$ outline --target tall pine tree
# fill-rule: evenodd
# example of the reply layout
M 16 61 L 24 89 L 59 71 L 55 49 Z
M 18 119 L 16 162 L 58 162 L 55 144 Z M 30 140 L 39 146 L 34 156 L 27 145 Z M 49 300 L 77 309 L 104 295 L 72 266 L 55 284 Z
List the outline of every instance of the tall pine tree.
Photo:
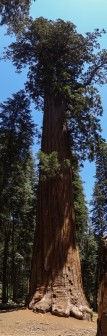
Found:
M 98 152 L 96 156 L 96 167 L 95 182 L 94 186 L 92 199 L 91 204 L 92 208 L 91 213 L 92 211 L 92 222 L 95 240 L 97 245 L 96 271 L 97 269 L 96 276 L 95 280 L 96 282 L 96 300 L 97 302 L 97 297 L 99 282 L 99 275 L 100 277 L 99 270 L 99 260 L 100 262 L 102 257 L 101 244 L 101 239 L 103 235 L 107 233 L 107 144 L 103 142 L 99 145 L 99 148 Z
M 1 175 L 0 184 L 1 188 L 0 199 L 0 215 L 1 237 L 2 268 L 2 282 L 3 286 L 2 295 L 2 299 L 3 303 L 7 303 L 9 295 L 10 295 L 8 291 L 11 285 L 13 301 L 15 301 L 18 295 L 16 286 L 17 282 L 17 271 L 20 267 L 17 268 L 17 262 L 22 262 L 25 268 L 25 259 L 27 258 L 29 249 L 28 268 L 30 268 L 31 249 L 30 244 L 32 245 L 32 238 L 34 230 L 34 225 L 35 215 L 34 211 L 35 207 L 35 179 L 34 166 L 30 151 L 31 146 L 33 142 L 34 130 L 34 125 L 32 121 L 29 102 L 23 90 L 14 95 L 4 103 L 0 105 L 0 177 Z M 19 285 L 20 287 L 20 280 Z
M 91 204 L 92 204 L 92 221 L 94 229 L 95 235 L 100 238 L 106 233 L 107 233 L 107 144 L 105 143 L 101 143 L 99 149 L 99 151 L 96 157 L 96 166 L 95 183 L 93 192 L 93 196 Z
M 76 225 L 77 239 L 79 247 L 81 258 L 82 259 L 83 252 L 84 238 L 87 232 L 88 226 L 88 221 L 89 221 L 87 204 L 86 203 L 82 180 L 80 176 L 80 169 L 77 161 L 75 157 L 73 159 L 72 173 L 73 185 L 73 191 L 74 205 L 76 221 Z

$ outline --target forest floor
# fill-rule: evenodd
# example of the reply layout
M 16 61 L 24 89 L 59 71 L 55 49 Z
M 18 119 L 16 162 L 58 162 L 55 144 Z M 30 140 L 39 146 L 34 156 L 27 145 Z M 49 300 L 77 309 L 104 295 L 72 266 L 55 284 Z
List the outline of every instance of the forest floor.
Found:
M 95 316 L 94 315 L 93 320 L 92 322 L 84 321 L 77 320 L 71 317 L 67 318 L 59 317 L 54 316 L 49 313 L 45 314 L 36 314 L 31 311 L 27 309 L 18 309 L 16 310 L 9 310 L 11 311 L 4 310 L 0 311 L 0 336 L 34 336 L 32 335 L 39 336 L 95 336 L 96 334 L 97 317 Z

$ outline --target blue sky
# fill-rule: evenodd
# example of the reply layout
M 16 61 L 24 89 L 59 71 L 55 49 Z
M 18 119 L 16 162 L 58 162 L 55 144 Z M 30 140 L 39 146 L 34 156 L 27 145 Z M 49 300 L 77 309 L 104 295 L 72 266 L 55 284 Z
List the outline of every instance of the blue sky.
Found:
M 96 28 L 103 29 L 104 27 L 107 31 L 107 0 L 53 0 L 36 0 L 32 5 L 31 11 L 31 15 L 35 18 L 42 16 L 49 19 L 55 20 L 59 18 L 73 22 L 77 27 L 77 32 L 84 34 L 88 31 L 92 31 Z M 24 82 L 26 78 L 26 71 L 23 71 L 23 75 L 18 75 L 15 73 L 15 69 L 9 61 L 5 63 L 3 62 L 0 63 L 0 74 L 1 72 L 0 81 L 0 89 L 1 95 L 0 101 L 2 101 L 8 97 L 13 93 L 23 88 Z M 84 189 L 88 203 L 91 198 L 92 190 L 94 181 L 92 176 L 95 175 L 95 165 L 85 162 L 84 168 L 81 173 L 82 178 L 84 182 Z M 104 112 L 101 122 L 102 127 L 103 131 L 103 135 L 107 141 L 107 130 L 106 132 L 107 124 L 107 86 L 102 87 L 104 88 L 99 88 L 100 90 Z M 0 53 L 3 47 L 9 43 L 9 37 L 3 35 L 4 29 L 2 29 L 0 37 Z M 101 40 L 101 44 L 102 48 L 107 48 L 107 34 Z M 38 123 L 41 119 L 41 116 L 39 114 L 39 118 Z M 38 117 L 35 113 L 35 119 Z
M 107 8 L 107 4 L 106 0 L 53 0 L 55 1 L 49 0 L 36 0 L 36 2 L 32 5 L 32 9 L 31 13 L 33 17 L 36 17 L 43 16 L 49 19 L 53 19 L 54 20 L 58 18 L 63 18 L 61 19 L 72 21 L 77 27 L 79 31 L 84 32 L 92 30 L 97 27 L 101 28 L 106 27 L 107 27 L 107 18 L 106 14 Z

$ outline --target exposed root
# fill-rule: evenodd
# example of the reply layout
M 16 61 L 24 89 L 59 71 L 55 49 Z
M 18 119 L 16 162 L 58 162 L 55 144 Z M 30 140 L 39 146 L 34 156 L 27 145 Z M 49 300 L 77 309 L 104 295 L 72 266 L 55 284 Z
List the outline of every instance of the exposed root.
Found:
M 51 296 L 51 292 L 50 294 L 49 292 L 45 294 L 41 300 L 34 305 L 33 310 L 34 312 L 38 312 L 45 313 L 51 310 L 51 303 L 52 301 Z
M 61 287 L 59 288 L 54 287 L 53 290 L 49 289 L 51 290 L 48 289 L 46 293 L 43 296 L 43 290 L 39 290 L 33 298 L 29 306 L 30 309 L 37 313 L 45 313 L 51 311 L 52 314 L 58 316 L 65 317 L 69 317 L 70 315 L 78 319 L 83 320 L 92 320 L 92 318 L 93 314 L 91 309 L 87 306 L 72 304 L 69 296 L 68 295 L 66 288 Z M 37 299 L 38 297 L 38 301 Z
M 83 317 L 83 314 L 81 310 L 80 312 L 80 309 L 74 305 L 72 303 L 70 306 L 70 310 L 71 316 L 76 317 L 74 318 L 81 319 L 82 321 Z
M 83 313 L 83 317 L 84 321 L 85 319 L 90 321 L 91 320 L 92 322 L 93 316 L 93 311 L 87 306 L 81 306 L 79 307 L 80 311 Z

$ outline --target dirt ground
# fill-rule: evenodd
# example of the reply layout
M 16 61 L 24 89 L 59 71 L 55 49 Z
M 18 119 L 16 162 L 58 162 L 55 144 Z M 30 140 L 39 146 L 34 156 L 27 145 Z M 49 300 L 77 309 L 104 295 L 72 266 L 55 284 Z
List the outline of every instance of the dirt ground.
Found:
M 20 309 L 22 310 L 4 311 L 0 311 L 0 336 L 33 336 L 31 335 L 40 336 L 95 336 L 96 334 L 96 322 L 97 318 L 95 317 L 93 318 L 93 322 L 83 321 L 77 320 L 71 317 L 67 318 L 58 317 L 54 316 L 49 313 L 45 314 L 36 314 L 31 311 L 27 309 Z

